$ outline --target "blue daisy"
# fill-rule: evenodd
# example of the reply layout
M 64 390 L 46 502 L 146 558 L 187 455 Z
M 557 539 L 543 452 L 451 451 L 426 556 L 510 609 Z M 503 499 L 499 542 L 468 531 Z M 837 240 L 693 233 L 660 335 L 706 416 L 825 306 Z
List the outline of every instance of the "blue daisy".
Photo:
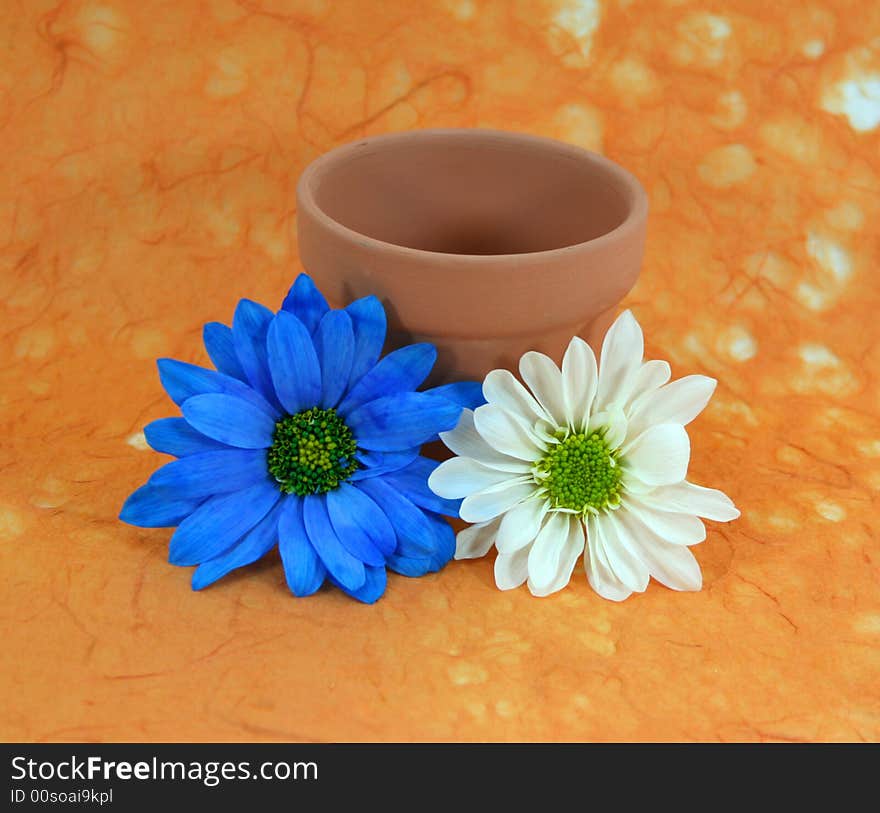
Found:
M 428 343 L 411 344 L 380 357 L 386 336 L 386 315 L 379 300 L 369 295 L 342 309 L 332 309 L 306 274 L 299 275 L 278 313 L 245 298 L 238 303 L 231 328 L 215 321 L 204 326 L 204 344 L 216 371 L 171 359 L 158 360 L 161 383 L 184 416 L 158 419 L 144 429 L 151 448 L 178 458 L 157 470 L 124 504 L 119 519 L 139 527 L 174 527 L 168 560 L 174 565 L 195 566 L 192 589 L 203 589 L 233 570 L 254 562 L 278 545 L 288 586 L 297 597 L 311 595 L 328 580 L 361 602 L 373 603 L 385 592 L 387 567 L 409 577 L 440 570 L 454 554 L 455 534 L 443 516 L 458 516 L 460 501 L 439 498 L 426 485 L 438 463 L 420 455 L 421 445 L 456 426 L 463 407 L 473 408 L 483 401 L 479 382 L 465 382 L 418 391 L 436 361 L 436 349 Z

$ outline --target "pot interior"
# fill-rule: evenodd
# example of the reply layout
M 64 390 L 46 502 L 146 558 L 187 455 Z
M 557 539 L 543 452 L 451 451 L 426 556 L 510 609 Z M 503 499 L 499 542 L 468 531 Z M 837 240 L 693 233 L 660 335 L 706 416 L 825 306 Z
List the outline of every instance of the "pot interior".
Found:
M 370 142 L 336 162 L 329 162 L 311 186 L 316 205 L 328 216 L 352 231 L 392 244 L 426 251 L 473 255 L 514 254 L 551 250 L 586 242 L 615 229 L 627 218 L 631 204 L 625 181 L 585 153 L 530 140 L 513 140 L 472 131 L 468 132 Z

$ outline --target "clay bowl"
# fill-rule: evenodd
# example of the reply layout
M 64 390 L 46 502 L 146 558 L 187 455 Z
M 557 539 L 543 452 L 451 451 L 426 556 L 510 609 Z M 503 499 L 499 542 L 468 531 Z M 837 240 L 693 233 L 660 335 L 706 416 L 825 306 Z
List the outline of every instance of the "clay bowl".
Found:
M 330 301 L 338 306 L 372 292 L 385 303 L 389 318 L 389 348 L 413 341 L 431 341 L 440 351 L 432 383 L 481 378 L 492 368 L 515 368 L 520 356 L 529 349 L 542 350 L 558 361 L 572 335 L 581 335 L 597 350 L 621 300 L 636 282 L 642 261 L 648 206 L 644 190 L 633 175 L 602 156 L 552 139 L 485 129 L 432 129 L 371 137 L 336 148 L 312 162 L 299 179 L 297 225 L 300 260 Z

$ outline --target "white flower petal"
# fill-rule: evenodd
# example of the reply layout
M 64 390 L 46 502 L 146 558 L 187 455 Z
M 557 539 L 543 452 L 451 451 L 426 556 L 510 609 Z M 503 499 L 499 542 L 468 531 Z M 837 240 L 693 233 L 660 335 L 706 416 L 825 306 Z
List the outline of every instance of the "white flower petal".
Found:
M 528 566 L 529 548 L 527 547 L 510 554 L 499 554 L 496 558 L 494 568 L 496 584 L 499 589 L 504 590 L 514 589 L 525 583 L 528 577 Z
M 554 423 L 550 423 L 546 421 L 537 421 L 532 428 L 534 435 L 545 450 L 560 442 L 556 435 L 558 429 Z
M 556 579 L 560 566 L 560 558 L 569 535 L 569 527 L 571 522 L 578 522 L 578 518 L 571 514 L 555 511 L 549 513 L 530 550 L 528 562 L 529 582 L 539 590 L 545 589 Z
M 618 405 L 614 405 L 609 408 L 608 413 L 610 419 L 607 428 L 605 439 L 611 449 L 615 449 L 620 448 L 627 436 L 628 422 L 624 412 Z
M 463 500 L 460 510 L 460 518 L 467 522 L 484 522 L 499 516 L 535 493 L 536 486 L 532 483 L 517 483 L 505 488 L 498 487 L 470 495 Z
M 647 567 L 637 553 L 635 544 L 626 538 L 626 530 L 616 521 L 615 512 L 595 517 L 595 529 L 598 539 L 598 543 L 612 572 L 625 587 L 634 592 L 643 592 L 647 587 L 650 577 Z
M 627 409 L 631 407 L 638 398 L 656 390 L 668 382 L 671 377 L 671 369 L 669 363 L 663 360 L 649 360 L 642 364 L 635 374 L 632 380 L 632 389 L 626 404 Z
M 532 462 L 543 456 L 544 450 L 535 436 L 514 417 L 499 407 L 487 404 L 480 407 L 474 412 L 474 425 L 480 436 L 495 450 L 519 459 Z
M 679 482 L 685 478 L 689 461 L 690 445 L 686 430 L 681 425 L 667 423 L 653 426 L 628 443 L 623 449 L 621 462 L 628 475 L 632 475 L 648 485 L 660 486 Z
M 586 546 L 584 556 L 584 565 L 588 580 L 591 586 L 601 597 L 613 601 L 623 601 L 633 592 L 622 585 L 611 569 L 599 544 L 595 528 L 595 517 L 589 517 L 586 528 Z
M 548 504 L 545 499 L 538 497 L 527 499 L 504 514 L 499 527 L 495 542 L 499 552 L 504 553 L 511 553 L 531 543 L 539 532 L 543 520 L 548 510 Z
M 566 419 L 561 372 L 554 362 L 547 356 L 535 351 L 529 351 L 522 356 L 519 366 L 521 376 L 540 404 L 557 425 L 562 428 L 566 423 Z
M 611 404 L 608 409 L 602 412 L 593 414 L 590 418 L 588 431 L 591 432 L 596 429 L 605 429 L 605 440 L 611 449 L 617 449 L 622 445 L 627 435 L 628 422 L 625 413 L 618 404 Z
M 605 410 L 610 403 L 625 404 L 630 392 L 635 374 L 642 365 L 644 346 L 642 330 L 631 311 L 627 310 L 618 317 L 609 329 L 603 342 L 599 367 L 597 392 L 594 409 L 598 411 Z
M 640 555 L 650 572 L 651 576 L 671 589 L 683 591 L 696 591 L 702 587 L 702 578 L 699 565 L 688 547 L 670 544 L 659 537 L 633 514 L 621 511 L 619 520 L 629 534 L 638 542 Z
M 525 475 L 502 471 L 484 465 L 467 457 L 455 457 L 443 462 L 433 471 L 428 480 L 428 485 L 435 494 L 446 499 L 457 499 L 466 497 L 476 492 L 494 488 L 507 483 L 524 482 Z
M 497 469 L 510 472 L 525 473 L 530 470 L 530 464 L 521 460 L 510 457 L 499 452 L 492 448 L 477 431 L 474 424 L 474 411 L 467 409 L 463 409 L 458 425 L 452 430 L 440 433 L 439 437 L 443 442 L 454 454 L 473 459 L 482 464 Z
M 499 407 L 512 414 L 521 417 L 530 422 L 537 420 L 550 421 L 550 417 L 547 413 L 523 385 L 509 370 L 499 369 L 488 372 L 482 386 L 483 394 L 487 402 Z
M 700 519 L 692 514 L 669 512 L 646 504 L 641 497 L 631 497 L 626 500 L 625 509 L 632 513 L 658 536 L 671 544 L 687 546 L 697 544 L 705 540 L 706 536 L 705 526 Z
M 740 512 L 727 495 L 718 490 L 703 487 L 686 481 L 656 488 L 638 498 L 644 503 L 663 510 L 691 514 L 708 519 L 725 522 L 735 519 L 740 516 Z
M 530 574 L 528 585 L 530 592 L 537 597 L 547 596 L 560 590 L 568 584 L 575 565 L 579 557 L 584 551 L 584 529 L 581 520 L 572 516 L 569 522 L 568 534 L 563 544 L 559 557 L 555 576 L 550 582 L 543 586 L 536 584 Z
M 578 432 L 586 429 L 597 387 L 598 373 L 594 354 L 588 343 L 579 337 L 574 337 L 569 344 L 562 361 L 562 378 L 564 405 L 567 422 L 574 431 Z
M 641 496 L 653 492 L 658 487 L 644 483 L 635 477 L 627 477 L 625 480 L 625 492 Z
M 652 392 L 646 394 L 635 401 L 630 412 L 630 437 L 634 437 L 652 425 L 667 423 L 687 425 L 706 407 L 717 385 L 716 379 L 701 375 L 690 375 L 669 383 Z
M 496 536 L 500 520 L 496 518 L 488 522 L 478 523 L 465 528 L 457 534 L 455 556 L 456 560 L 479 558 L 485 555 L 491 548 Z

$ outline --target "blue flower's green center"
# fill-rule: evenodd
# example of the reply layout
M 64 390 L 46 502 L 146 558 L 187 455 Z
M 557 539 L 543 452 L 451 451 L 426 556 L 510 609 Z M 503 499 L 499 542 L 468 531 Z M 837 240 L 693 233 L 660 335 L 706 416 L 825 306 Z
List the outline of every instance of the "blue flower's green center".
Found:
M 357 446 L 351 431 L 334 409 L 315 408 L 286 416 L 276 423 L 272 445 L 268 451 L 267 460 L 268 469 L 283 492 L 303 496 L 328 492 L 336 488 L 360 467 L 355 457 Z
M 570 510 L 580 514 L 595 513 L 618 506 L 620 498 L 622 470 L 618 462 L 618 453 L 610 448 L 601 429 L 589 433 L 571 434 L 561 438 L 559 443 L 553 444 L 547 455 L 536 463 L 533 472 L 552 508 Z

